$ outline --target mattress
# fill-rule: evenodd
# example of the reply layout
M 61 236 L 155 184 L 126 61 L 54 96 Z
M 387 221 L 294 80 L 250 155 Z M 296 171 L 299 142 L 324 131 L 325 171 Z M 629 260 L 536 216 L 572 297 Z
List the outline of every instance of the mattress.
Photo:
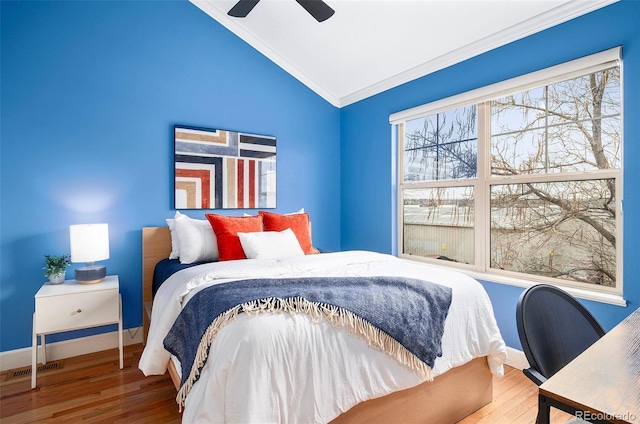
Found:
M 371 347 L 367 342 L 331 325 L 325 321 L 316 322 L 304 314 L 266 314 L 257 316 L 241 314 L 218 333 L 209 350 L 209 358 L 187 398 L 182 422 L 328 422 L 360 402 L 421 384 L 424 378 L 401 364 L 386 353 Z M 463 274 L 383 254 L 363 251 L 349 251 L 287 259 L 231 261 L 205 264 L 176 271 L 160 286 L 155 297 L 149 336 L 139 364 L 140 369 L 147 375 L 164 373 L 171 356 L 164 348 L 163 340 L 183 307 L 196 292 L 214 284 L 230 283 L 241 279 L 307 276 L 396 276 L 422 279 L 453 288 L 453 300 L 446 320 L 442 343 L 443 355 L 436 360 L 430 374 L 434 377 L 478 357 L 487 356 L 490 369 L 496 375 L 502 375 L 502 366 L 506 358 L 506 348 L 497 326 L 489 298 L 479 282 Z

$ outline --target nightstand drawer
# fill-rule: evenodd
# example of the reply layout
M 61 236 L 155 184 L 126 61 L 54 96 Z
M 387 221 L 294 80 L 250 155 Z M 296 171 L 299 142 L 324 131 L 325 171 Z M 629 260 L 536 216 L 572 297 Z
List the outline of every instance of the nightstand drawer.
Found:
M 90 292 L 36 298 L 36 320 L 35 329 L 37 333 L 46 333 L 70 330 L 118 322 L 119 318 L 119 290 L 103 290 Z

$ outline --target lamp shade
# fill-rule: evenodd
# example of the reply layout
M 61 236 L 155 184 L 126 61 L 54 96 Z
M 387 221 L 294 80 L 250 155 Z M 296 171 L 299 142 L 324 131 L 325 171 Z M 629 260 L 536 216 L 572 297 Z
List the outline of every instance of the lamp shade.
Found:
M 97 261 L 109 259 L 109 247 L 108 224 L 84 224 L 80 225 L 70 225 L 70 240 L 71 262 L 80 262 L 91 263 Z

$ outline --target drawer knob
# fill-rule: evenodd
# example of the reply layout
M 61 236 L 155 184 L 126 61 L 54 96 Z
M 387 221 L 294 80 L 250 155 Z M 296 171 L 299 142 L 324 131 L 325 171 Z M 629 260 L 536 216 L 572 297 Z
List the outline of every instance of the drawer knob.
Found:
M 81 309 L 76 309 L 78 310 L 75 312 L 80 313 L 83 311 Z

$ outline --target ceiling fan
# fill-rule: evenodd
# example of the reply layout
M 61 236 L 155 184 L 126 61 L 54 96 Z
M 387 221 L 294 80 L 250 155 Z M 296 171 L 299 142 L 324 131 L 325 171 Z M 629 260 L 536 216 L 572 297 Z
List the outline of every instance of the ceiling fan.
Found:
M 332 16 L 336 12 L 322 0 L 296 0 L 299 4 L 319 22 L 323 22 Z M 249 12 L 253 9 L 260 0 L 239 0 L 232 9 L 229 10 L 228 15 L 230 16 L 243 18 L 247 16 Z

